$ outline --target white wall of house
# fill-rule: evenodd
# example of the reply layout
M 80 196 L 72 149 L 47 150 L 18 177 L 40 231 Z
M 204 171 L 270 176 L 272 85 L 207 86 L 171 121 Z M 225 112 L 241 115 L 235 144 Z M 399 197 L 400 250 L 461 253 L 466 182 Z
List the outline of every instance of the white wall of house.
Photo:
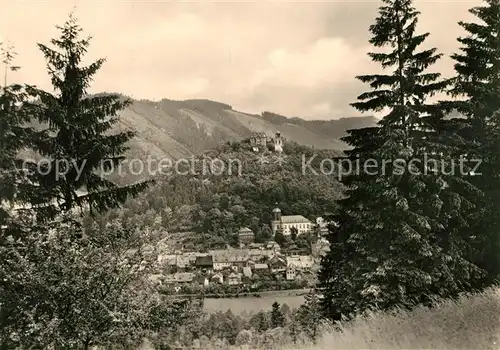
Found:
M 286 235 L 291 234 L 291 230 L 293 226 L 294 227 L 297 228 L 298 234 L 306 233 L 311 231 L 312 225 L 310 222 L 304 222 L 300 223 L 285 223 L 281 225 L 283 230 L 283 234 Z
M 213 266 L 214 271 L 218 271 L 222 270 L 231 266 L 231 263 L 227 262 L 215 262 L 214 261 Z

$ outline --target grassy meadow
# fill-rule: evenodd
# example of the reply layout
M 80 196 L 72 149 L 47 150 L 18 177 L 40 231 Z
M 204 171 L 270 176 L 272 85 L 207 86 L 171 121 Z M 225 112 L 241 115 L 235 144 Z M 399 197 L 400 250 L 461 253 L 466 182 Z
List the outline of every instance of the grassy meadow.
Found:
M 483 293 L 465 296 L 455 301 L 443 301 L 438 307 L 431 309 L 420 307 L 410 312 L 404 311 L 398 311 L 391 313 L 374 313 L 364 317 L 359 317 L 352 322 L 340 325 L 340 330 L 335 330 L 331 327 L 326 326 L 315 344 L 299 340 L 294 343 L 291 339 L 282 334 L 268 339 L 264 342 L 257 342 L 250 340 L 248 344 L 237 346 L 228 346 L 223 343 L 211 344 L 200 344 L 200 348 L 209 350 L 222 349 L 242 350 L 247 349 L 319 350 L 342 349 L 500 349 L 500 289 L 491 289 Z M 144 350 L 154 348 L 146 342 L 142 345 Z

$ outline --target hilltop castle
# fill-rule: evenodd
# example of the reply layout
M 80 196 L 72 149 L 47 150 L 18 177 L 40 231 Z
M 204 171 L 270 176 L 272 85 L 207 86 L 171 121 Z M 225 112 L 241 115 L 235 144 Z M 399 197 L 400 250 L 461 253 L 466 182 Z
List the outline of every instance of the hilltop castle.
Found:
M 283 139 L 279 131 L 277 131 L 274 138 L 268 136 L 263 132 L 255 133 L 251 136 L 249 140 L 253 150 L 257 152 L 260 147 L 266 148 L 269 142 L 273 144 L 273 148 L 275 152 L 283 152 Z

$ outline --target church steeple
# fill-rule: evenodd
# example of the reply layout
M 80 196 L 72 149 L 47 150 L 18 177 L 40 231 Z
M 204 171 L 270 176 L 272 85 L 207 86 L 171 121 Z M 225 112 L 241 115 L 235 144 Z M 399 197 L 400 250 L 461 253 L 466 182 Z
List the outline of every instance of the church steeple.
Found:
M 276 221 L 281 221 L 281 210 L 279 208 L 275 208 L 273 211 L 273 220 Z

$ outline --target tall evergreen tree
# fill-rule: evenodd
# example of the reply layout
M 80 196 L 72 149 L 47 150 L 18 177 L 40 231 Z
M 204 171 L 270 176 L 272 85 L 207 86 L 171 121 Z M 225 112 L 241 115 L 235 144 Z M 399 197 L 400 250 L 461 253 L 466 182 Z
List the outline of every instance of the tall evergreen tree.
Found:
M 12 63 L 16 53 L 12 52 L 13 47 L 0 44 L 0 54 L 4 72 L 3 86 L 0 89 L 0 226 L 5 224 L 10 216 L 9 211 L 15 201 L 19 203 L 26 203 L 32 191 L 31 186 L 25 181 L 25 177 L 21 168 L 22 162 L 18 157 L 18 153 L 24 148 L 29 146 L 37 134 L 33 129 L 27 126 L 30 119 L 30 115 L 27 109 L 21 109 L 19 106 L 29 98 L 25 86 L 19 84 L 8 84 L 7 76 L 9 72 L 15 71 L 19 68 Z
M 100 211 L 117 206 L 126 200 L 129 195 L 135 195 L 147 186 L 145 182 L 123 187 L 118 187 L 100 175 L 99 170 L 109 171 L 116 168 L 124 158 L 123 154 L 127 149 L 126 143 L 134 136 L 134 132 L 123 132 L 111 134 L 110 130 L 117 121 L 117 113 L 131 102 L 121 99 L 118 95 L 104 94 L 91 96 L 86 93 L 94 76 L 106 60 L 100 59 L 87 66 L 82 66 L 82 60 L 89 46 L 91 37 L 80 39 L 81 30 L 76 20 L 71 14 L 69 20 L 61 27 L 57 27 L 61 32 L 60 38 L 50 40 L 55 49 L 42 44 L 38 45 L 47 60 L 47 66 L 55 94 L 38 89 L 32 91 L 38 98 L 37 105 L 39 109 L 37 115 L 38 120 L 43 123 L 48 123 L 52 135 L 37 144 L 36 149 L 41 155 L 51 162 L 35 175 L 35 180 L 40 186 L 39 204 L 58 203 L 43 207 L 53 209 L 71 210 L 71 208 L 88 206 L 91 211 Z
M 313 289 L 313 290 L 304 296 L 305 300 L 304 304 L 299 307 L 297 319 L 301 327 L 313 342 L 316 343 L 318 337 L 320 332 L 320 328 L 322 320 L 321 317 L 321 312 L 319 300 L 317 293 L 317 291 Z
M 272 304 L 271 317 L 271 326 L 272 328 L 283 327 L 285 321 L 284 316 L 281 310 L 280 305 L 277 301 Z
M 500 28 L 500 0 L 484 0 L 485 5 L 472 8 L 468 11 L 483 23 L 469 23 L 460 21 L 459 25 L 467 32 L 467 36 L 456 39 L 461 45 L 460 52 L 451 56 L 455 63 L 454 67 L 457 74 L 451 92 L 455 96 L 466 97 L 462 101 L 453 101 L 453 107 L 463 114 L 473 119 L 484 127 L 487 120 L 492 117 L 493 113 L 500 109 L 500 77 L 498 73 L 500 69 Z
M 475 23 L 459 22 L 460 26 L 467 32 L 467 36 L 459 37 L 458 41 L 461 45 L 460 52 L 451 56 L 455 61 L 455 68 L 456 76 L 450 94 L 460 99 L 447 104 L 467 117 L 460 121 L 458 132 L 467 141 L 461 149 L 462 153 L 467 154 L 469 158 L 481 159 L 482 163 L 478 171 L 480 176 L 475 176 L 472 180 L 473 184 L 482 190 L 486 195 L 477 202 L 473 226 L 471 230 L 476 238 L 474 243 L 473 260 L 487 272 L 481 286 L 485 287 L 497 280 L 500 274 L 500 137 L 498 126 L 500 121 L 497 113 L 500 109 L 500 0 L 486 0 L 484 6 L 473 7 L 469 12 L 481 20 Z
M 360 95 L 353 106 L 361 112 L 390 110 L 376 127 L 350 131 L 344 140 L 354 148 L 346 153 L 352 164 L 360 164 L 362 168 L 356 169 L 342 180 L 347 189 L 346 198 L 340 201 L 338 214 L 331 218 L 338 225 L 331 225 L 329 234 L 330 252 L 323 258 L 319 276 L 319 287 L 323 293 L 321 303 L 326 317 L 336 320 L 371 309 L 389 309 L 397 306 L 410 308 L 417 304 L 431 304 L 435 296 L 448 297 L 470 288 L 470 280 L 480 273 L 479 269 L 464 258 L 464 250 L 468 248 L 468 237 L 459 236 L 460 228 L 467 225 L 464 214 L 471 210 L 472 205 L 466 198 L 468 190 L 474 193 L 474 188 L 455 175 L 461 169 L 454 169 L 460 164 L 451 161 L 450 157 L 454 150 L 453 144 L 441 140 L 449 127 L 440 105 L 430 103 L 429 98 L 445 89 L 448 83 L 440 78 L 440 74 L 427 72 L 428 68 L 442 56 L 435 49 L 417 50 L 429 34 L 416 34 L 418 15 L 410 0 L 383 0 L 376 22 L 370 28 L 372 35 L 370 43 L 383 52 L 368 53 L 373 61 L 379 63 L 385 71 L 392 68 L 390 73 L 357 76 L 359 80 L 370 85 L 373 90 Z

